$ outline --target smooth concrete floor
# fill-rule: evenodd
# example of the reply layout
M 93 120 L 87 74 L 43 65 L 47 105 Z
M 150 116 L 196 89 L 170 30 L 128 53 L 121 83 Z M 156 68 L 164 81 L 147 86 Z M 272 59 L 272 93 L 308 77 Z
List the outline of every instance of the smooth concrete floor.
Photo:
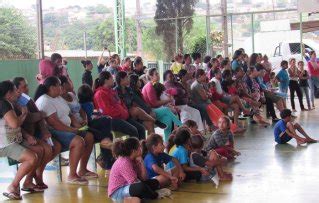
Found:
M 227 170 L 232 172 L 234 179 L 232 182 L 222 183 L 217 190 L 211 183 L 186 183 L 169 198 L 153 202 L 200 202 L 204 203 L 213 202 L 277 202 L 319 202 L 317 189 L 319 188 L 319 175 L 318 171 L 319 161 L 319 144 L 314 144 L 297 147 L 296 143 L 293 139 L 289 144 L 283 145 L 276 145 L 274 141 L 272 127 L 265 128 L 254 125 L 249 125 L 248 130 L 245 135 L 235 137 L 237 149 L 243 154 L 236 161 L 228 164 Z M 99 170 L 100 176 L 99 180 L 91 180 L 88 186 L 82 186 L 70 185 L 63 183 L 59 184 L 56 180 L 56 173 L 53 171 L 45 171 L 46 182 L 50 188 L 43 193 L 31 194 L 23 193 L 23 202 L 50 202 L 54 203 L 79 202 L 112 202 L 107 197 L 106 193 L 107 189 L 107 180 L 104 176 L 103 171 Z M 305 128 L 310 135 L 319 140 L 319 114 L 318 109 L 311 111 L 298 113 L 298 120 Z M 3 192 L 9 181 L 6 182 L 4 176 L 5 172 L 1 169 L 0 176 L 0 191 Z M 63 167 L 64 181 L 67 167 Z M 0 195 L 0 201 L 7 201 L 4 197 Z

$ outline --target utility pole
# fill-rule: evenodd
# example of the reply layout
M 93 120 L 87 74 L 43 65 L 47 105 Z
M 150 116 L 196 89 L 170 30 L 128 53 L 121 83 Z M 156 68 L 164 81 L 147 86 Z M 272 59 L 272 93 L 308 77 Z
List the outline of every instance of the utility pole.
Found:
M 228 57 L 228 36 L 227 19 L 227 0 L 221 0 L 221 4 L 222 18 L 223 18 L 222 22 L 223 34 L 224 32 L 223 37 L 223 44 L 224 56 L 227 57 Z
M 207 55 L 212 55 L 211 42 L 210 36 L 211 32 L 210 21 L 210 0 L 206 0 L 206 49 Z
M 42 0 L 38 0 L 36 1 L 37 17 L 37 36 L 38 34 L 37 42 L 38 54 L 38 59 L 44 59 L 44 47 L 43 30 L 43 24 L 42 7 Z
M 114 13 L 114 27 L 115 39 L 116 53 L 120 54 L 121 58 L 123 59 L 126 55 L 126 35 L 125 30 L 126 32 L 125 23 L 125 0 L 115 0 Z
M 141 13 L 140 0 L 136 0 L 136 23 L 137 39 L 137 54 L 138 56 L 142 56 L 142 32 L 140 19 L 141 15 Z

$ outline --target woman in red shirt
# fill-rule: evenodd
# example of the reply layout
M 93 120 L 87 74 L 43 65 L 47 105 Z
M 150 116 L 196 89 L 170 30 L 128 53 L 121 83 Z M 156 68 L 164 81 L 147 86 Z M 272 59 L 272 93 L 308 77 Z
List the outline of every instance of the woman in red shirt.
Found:
M 133 119 L 129 117 L 129 113 L 127 108 L 118 95 L 116 90 L 112 88 L 114 85 L 114 81 L 112 76 L 108 71 L 104 71 L 100 73 L 99 78 L 96 79 L 94 87 L 95 87 L 94 96 L 94 102 L 95 108 L 99 110 L 102 115 L 106 115 L 112 117 L 112 130 L 121 132 L 130 136 L 139 138 L 140 139 L 145 139 L 145 129 L 142 124 Z

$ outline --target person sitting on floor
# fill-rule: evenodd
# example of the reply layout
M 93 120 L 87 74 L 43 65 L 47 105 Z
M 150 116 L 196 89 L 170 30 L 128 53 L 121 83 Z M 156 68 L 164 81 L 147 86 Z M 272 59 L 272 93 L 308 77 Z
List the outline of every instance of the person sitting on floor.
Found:
M 207 142 L 205 148 L 204 146 L 204 150 L 208 152 L 209 151 L 213 149 L 219 154 L 225 157 L 229 160 L 231 160 L 235 159 L 235 157 L 240 155 L 240 152 L 236 151 L 234 148 L 234 139 L 233 135 L 230 130 L 230 126 L 231 122 L 229 118 L 226 116 L 224 116 L 219 119 L 218 123 L 218 127 L 219 129 L 214 132 Z
M 138 139 L 134 138 L 129 138 L 125 140 L 119 140 L 114 143 L 113 149 L 113 153 L 117 159 L 113 165 L 110 172 L 108 186 L 108 195 L 113 201 L 118 202 L 122 202 L 123 200 L 135 202 L 140 202 L 141 199 L 154 199 L 158 198 L 159 194 L 155 190 L 159 189 L 160 185 L 159 181 L 156 179 L 148 179 L 148 175 L 142 157 L 142 151 L 140 143 Z
M 204 143 L 203 139 L 199 136 L 192 136 L 191 139 L 191 145 L 192 151 L 190 155 L 190 164 L 191 166 L 195 166 L 207 168 L 209 172 L 209 176 L 202 176 L 202 180 L 205 181 L 211 179 L 218 187 L 219 181 L 227 181 L 232 180 L 232 174 L 230 173 L 225 172 L 222 167 L 227 161 L 228 160 L 224 157 L 220 156 L 216 151 L 212 150 L 207 153 L 202 154 L 202 148 L 203 150 Z M 215 176 L 217 172 L 218 176 L 217 180 Z
M 171 189 L 174 190 L 178 189 L 179 184 L 183 181 L 185 177 L 185 173 L 184 173 L 182 168 L 177 159 L 171 156 L 164 152 L 165 147 L 163 143 L 163 139 L 160 135 L 156 134 L 151 134 L 153 135 L 148 136 L 144 144 L 144 151 L 146 151 L 146 154 L 144 158 L 144 162 L 149 178 L 154 178 L 158 180 L 161 188 L 171 185 Z M 168 164 L 172 160 L 175 166 L 172 170 L 167 170 L 169 171 L 164 170 L 164 165 Z
M 176 130 L 175 136 L 174 134 L 171 135 L 170 140 L 174 142 L 175 146 L 174 147 L 173 143 L 169 143 L 170 146 L 168 151 L 170 152 L 169 154 L 177 159 L 182 166 L 183 169 L 186 175 L 185 180 L 186 181 L 191 180 L 195 180 L 198 182 L 200 181 L 203 175 L 208 177 L 209 173 L 206 168 L 197 166 L 190 166 L 189 153 L 191 149 L 190 142 L 191 134 L 188 128 L 182 127 L 181 127 Z M 174 166 L 177 167 L 172 163 L 174 162 L 169 162 L 167 166 L 168 169 L 172 169 Z
M 304 144 L 307 143 L 316 143 L 317 141 L 309 136 L 301 126 L 299 123 L 295 122 L 293 117 L 292 115 L 292 111 L 288 109 L 284 109 L 280 114 L 280 115 L 282 119 L 276 123 L 274 127 L 274 131 L 275 141 L 279 144 L 284 144 L 288 142 L 293 138 L 296 139 L 298 145 Z M 304 137 L 299 136 L 296 131 L 296 130 L 300 132 Z

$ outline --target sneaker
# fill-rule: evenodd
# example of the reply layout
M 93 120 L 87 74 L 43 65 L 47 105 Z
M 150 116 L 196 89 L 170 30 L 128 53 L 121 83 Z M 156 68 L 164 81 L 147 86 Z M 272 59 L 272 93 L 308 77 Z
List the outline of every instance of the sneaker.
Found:
M 171 190 L 170 190 L 166 188 L 163 188 L 155 191 L 158 193 L 158 199 L 162 199 L 162 198 L 171 196 L 172 193 Z

